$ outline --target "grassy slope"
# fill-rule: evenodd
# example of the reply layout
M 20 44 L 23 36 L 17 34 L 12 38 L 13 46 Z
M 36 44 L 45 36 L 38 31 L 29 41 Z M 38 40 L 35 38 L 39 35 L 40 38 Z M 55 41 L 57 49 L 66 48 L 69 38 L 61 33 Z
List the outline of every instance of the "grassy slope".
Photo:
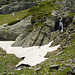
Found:
M 3 51 L 3 49 L 0 48 L 0 73 L 5 72 L 6 72 L 10 70 L 15 68 L 17 63 L 21 60 L 19 59 L 14 55 L 10 54 L 12 55 L 8 54 L 7 55 L 5 51 Z M 2 74 L 0 74 L 0 75 L 1 75 Z
M 75 33 L 72 34 L 72 39 L 70 43 L 69 44 L 68 48 L 67 48 L 63 50 L 64 52 L 64 53 L 57 56 L 54 55 L 56 55 L 58 51 L 54 52 L 52 52 L 49 58 L 49 59 L 44 62 L 43 62 L 39 65 L 37 65 L 34 67 L 31 68 L 36 68 L 41 66 L 42 67 L 41 70 L 38 71 L 38 75 L 45 75 L 43 74 L 48 73 L 50 75 L 54 75 L 52 74 L 57 75 L 65 75 L 65 73 L 69 71 L 70 68 L 69 67 L 63 68 L 63 71 L 58 70 L 54 70 L 50 72 L 49 70 L 49 66 L 52 65 L 58 64 L 57 65 L 59 64 L 61 69 L 63 64 L 64 65 L 67 64 L 67 60 L 72 59 L 74 58 L 75 54 Z M 11 74 L 11 75 L 15 74 L 16 75 L 16 74 L 21 75 L 22 74 L 27 75 L 31 75 L 36 72 L 35 71 L 34 69 L 30 70 L 28 69 L 30 68 L 26 68 L 18 71 L 13 71 L 6 73 L 6 75 Z M 56 59 L 58 60 L 53 62 L 52 61 L 53 59 Z M 35 75 L 37 75 L 36 73 Z M 69 57 L 69 55 L 70 55 L 70 56 Z M 59 59 L 57 59 L 57 58 L 58 58 Z M 63 60 L 64 60 L 64 61 L 63 62 Z
M 59 6 L 54 3 L 53 4 L 53 0 L 51 1 L 49 1 L 41 2 L 39 5 L 32 8 L 29 8 L 29 9 L 17 12 L 15 12 L 15 16 L 12 16 L 12 14 L 4 15 L 0 14 L 0 25 L 7 23 L 12 23 L 10 22 L 14 23 L 15 20 L 15 24 L 18 20 L 20 20 L 28 16 L 29 15 L 33 15 L 33 20 L 32 21 L 37 18 L 41 18 L 46 15 L 44 14 L 47 12 L 48 12 L 48 16 L 50 16 L 53 9 L 54 10 L 59 8 Z
M 7 23 L 13 22 L 19 20 L 20 20 L 26 16 L 27 16 L 28 10 L 29 9 L 18 12 L 15 13 L 15 16 L 11 16 L 13 15 L 11 14 L 4 15 L 0 14 L 0 25 Z

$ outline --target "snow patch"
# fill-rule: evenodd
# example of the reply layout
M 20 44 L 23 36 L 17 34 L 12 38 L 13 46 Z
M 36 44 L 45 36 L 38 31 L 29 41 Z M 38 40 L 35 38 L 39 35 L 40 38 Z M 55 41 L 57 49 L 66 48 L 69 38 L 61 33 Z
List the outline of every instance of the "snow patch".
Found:
M 0 41 L 0 47 L 1 47 L 9 54 L 14 54 L 18 57 L 20 58 L 25 57 L 22 61 L 21 61 L 15 66 L 18 66 L 22 64 L 27 64 L 31 66 L 36 66 L 34 65 L 39 64 L 47 59 L 48 58 L 44 58 L 44 56 L 48 53 L 46 52 L 51 52 L 57 50 L 58 46 L 59 47 L 61 46 L 59 45 L 53 47 L 50 47 L 50 46 L 53 41 L 52 40 L 49 44 L 42 46 L 38 47 L 40 46 L 26 47 L 27 48 L 18 47 L 11 47 L 11 43 L 12 44 L 16 41 Z

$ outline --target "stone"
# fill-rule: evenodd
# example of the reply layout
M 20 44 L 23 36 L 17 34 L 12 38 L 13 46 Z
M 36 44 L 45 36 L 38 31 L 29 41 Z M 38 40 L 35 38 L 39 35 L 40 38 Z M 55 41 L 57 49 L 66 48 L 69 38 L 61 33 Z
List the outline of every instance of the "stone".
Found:
M 75 59 L 74 60 L 73 58 L 72 63 L 75 63 Z
M 54 56 L 57 56 L 65 52 L 63 51 L 62 51 L 58 53 Z
M 44 34 L 42 33 L 41 32 L 38 38 L 38 39 L 35 44 L 36 46 L 40 46 L 42 42 L 43 37 L 44 39 Z
M 62 67 L 71 67 L 69 66 L 71 65 L 67 64 Z
M 10 46 L 20 46 L 19 43 L 21 41 L 23 34 L 21 34 L 16 38 L 15 42 Z
M 69 46 L 63 46 L 63 49 L 65 49 Z
M 48 16 L 48 12 L 47 13 L 46 11 L 45 16 Z
M 59 71 L 62 71 L 60 72 L 64 71 L 64 70 L 60 68 Z
M 72 72 L 70 73 L 74 75 L 75 73 L 75 66 L 71 66 L 70 72 Z
M 48 68 L 51 70 L 53 69 L 58 70 L 59 69 L 59 65 L 52 65 Z
M 47 18 L 46 22 L 43 23 L 44 26 L 46 26 L 50 27 L 50 30 L 53 31 L 54 30 L 55 22 L 55 21 L 51 19 L 52 17 L 48 18 Z
M 50 60 L 53 62 L 55 62 L 55 60 L 53 59 Z
M 0 52 L 0 57 L 2 55 Z

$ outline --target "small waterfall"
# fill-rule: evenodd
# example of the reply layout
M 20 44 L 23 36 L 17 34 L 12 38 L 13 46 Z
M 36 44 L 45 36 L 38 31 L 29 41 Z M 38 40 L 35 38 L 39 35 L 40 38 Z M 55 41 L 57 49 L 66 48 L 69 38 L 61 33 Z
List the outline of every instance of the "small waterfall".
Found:
M 59 21 L 59 29 L 60 33 L 63 33 L 63 26 L 62 17 Z

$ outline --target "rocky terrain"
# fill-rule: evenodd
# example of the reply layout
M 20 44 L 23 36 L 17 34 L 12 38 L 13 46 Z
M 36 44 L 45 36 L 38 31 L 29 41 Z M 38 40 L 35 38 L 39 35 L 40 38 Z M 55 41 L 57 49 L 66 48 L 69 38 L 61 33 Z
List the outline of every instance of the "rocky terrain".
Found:
M 3 25 L 0 25 L 0 40 L 3 41 L 9 40 L 7 41 L 13 40 L 11 41 L 15 40 L 15 43 L 12 44 L 13 48 L 15 46 L 29 47 L 34 46 L 41 46 L 47 44 L 51 41 L 53 40 L 54 41 L 51 46 L 54 46 L 59 44 L 61 45 L 59 49 L 56 51 L 51 53 L 47 53 L 46 57 L 50 59 L 40 64 L 35 66 L 35 67 L 24 69 L 20 69 L 21 74 L 24 74 L 25 74 L 24 70 L 25 70 L 28 72 L 29 70 L 30 74 L 28 74 L 26 72 L 26 75 L 59 75 L 74 75 L 75 73 L 75 54 L 74 56 L 75 50 L 75 31 L 75 0 L 52 0 L 46 1 L 42 0 L 40 3 L 41 0 L 22 0 L 16 1 L 14 0 L 13 2 L 10 0 L 9 0 L 10 2 L 3 6 L 2 5 L 0 2 L 0 6 L 1 4 L 0 12 L 1 16 L 3 14 L 7 14 L 8 17 L 9 15 L 9 13 L 15 12 L 15 13 L 12 18 L 16 16 L 16 12 L 18 11 L 18 14 L 22 9 L 22 11 L 26 9 L 26 10 L 28 14 L 24 15 L 21 19 L 9 23 L 7 20 L 8 23 L 5 22 Z M 63 26 L 63 33 L 60 33 L 59 26 L 59 22 L 60 18 L 62 18 Z M 13 75 L 14 74 L 20 74 L 18 71 L 5 73 L 8 75 L 9 74 Z M 46 66 L 46 71 L 45 69 Z M 39 67 L 41 68 L 38 68 Z
M 0 14 L 9 14 L 10 13 L 19 11 L 24 10 L 28 8 L 32 7 L 38 4 L 39 3 L 34 1 L 33 3 L 32 0 L 5 0 L 7 1 L 3 1 L 2 4 L 0 4 L 0 5 L 4 4 L 6 5 L 4 7 L 3 5 L 0 9 Z M 6 12 L 5 13 L 5 11 L 6 11 Z

